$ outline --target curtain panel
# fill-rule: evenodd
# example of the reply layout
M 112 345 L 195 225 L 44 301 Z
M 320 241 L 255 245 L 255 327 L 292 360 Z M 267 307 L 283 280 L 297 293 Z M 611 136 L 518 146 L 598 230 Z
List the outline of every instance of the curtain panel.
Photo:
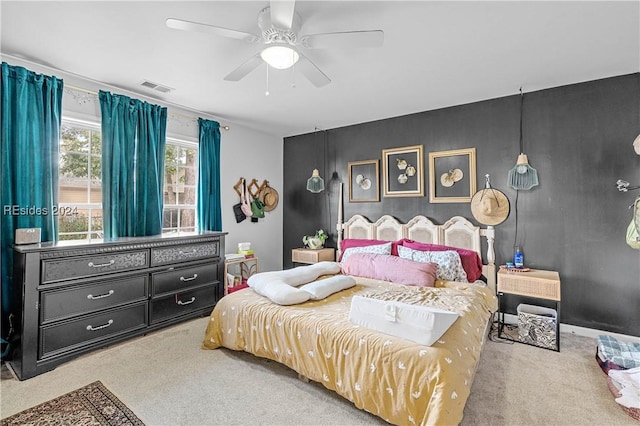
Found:
M 199 175 L 197 205 L 198 231 L 222 231 L 222 226 L 220 183 L 220 126 L 218 122 L 199 118 Z
M 164 158 L 165 154 L 167 109 L 125 96 L 99 91 L 99 98 L 102 116 L 101 124 L 102 134 L 102 173 L 103 221 L 105 240 L 120 237 L 158 235 L 162 229 Z
M 3 61 L 0 88 L 1 168 L 0 184 L 2 211 L 1 265 L 2 337 L 7 336 L 9 324 L 8 317 L 13 308 L 13 303 L 19 303 L 19 294 L 12 294 L 11 282 L 13 273 L 13 246 L 16 228 L 41 228 L 41 241 L 57 241 L 58 225 L 54 209 L 58 202 L 59 158 L 59 144 L 61 121 L 63 81 L 53 76 L 37 74 L 22 67 L 9 65 Z

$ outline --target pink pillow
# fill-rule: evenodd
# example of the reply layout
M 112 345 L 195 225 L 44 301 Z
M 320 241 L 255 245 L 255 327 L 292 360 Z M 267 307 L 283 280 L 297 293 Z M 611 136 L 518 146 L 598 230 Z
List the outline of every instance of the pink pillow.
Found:
M 441 245 L 417 242 L 407 239 L 401 240 L 401 245 L 408 248 L 421 251 L 440 251 L 455 250 L 460 256 L 462 265 L 467 275 L 468 282 L 474 282 L 480 278 L 482 274 L 482 261 L 478 253 L 472 250 Z
M 436 279 L 437 264 L 429 262 L 427 263 L 416 262 L 395 256 L 366 253 L 355 253 L 348 257 L 342 266 L 342 270 L 343 274 L 383 280 L 401 284 L 428 287 L 433 287 Z
M 346 249 L 356 247 L 361 247 L 365 246 L 378 245 L 387 243 L 390 241 L 371 239 L 344 239 L 341 243 L 341 254 L 345 252 Z M 391 251 L 391 255 L 398 256 L 398 251 L 397 246 L 401 245 L 403 240 L 399 240 L 397 241 L 392 241 Z M 339 262 L 342 259 L 338 259 Z

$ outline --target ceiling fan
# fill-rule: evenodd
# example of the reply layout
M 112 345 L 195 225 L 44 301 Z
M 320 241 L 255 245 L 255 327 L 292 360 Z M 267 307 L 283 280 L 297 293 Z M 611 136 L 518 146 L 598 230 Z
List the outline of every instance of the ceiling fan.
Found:
M 332 81 L 301 51 L 307 49 L 370 48 L 382 46 L 384 39 L 384 32 L 380 30 L 368 30 L 298 35 L 301 25 L 301 18 L 295 11 L 295 0 L 272 0 L 270 5 L 261 10 L 258 15 L 258 25 L 261 31 L 260 35 L 213 25 L 172 18 L 166 20 L 167 27 L 180 30 L 202 32 L 255 44 L 263 44 L 264 48 L 239 66 L 223 78 L 228 81 L 239 81 L 264 62 L 277 69 L 285 69 L 295 65 L 297 69 L 316 87 L 321 87 Z

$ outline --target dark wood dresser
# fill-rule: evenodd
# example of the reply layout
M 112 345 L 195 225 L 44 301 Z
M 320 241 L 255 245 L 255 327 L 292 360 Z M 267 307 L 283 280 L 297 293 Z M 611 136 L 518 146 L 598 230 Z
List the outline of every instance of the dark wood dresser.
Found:
M 216 303 L 223 296 L 224 248 L 226 233 L 207 232 L 198 234 L 166 234 L 161 236 L 117 239 L 112 241 L 43 243 L 14 247 L 14 293 L 21 302 L 17 308 L 21 312 L 15 323 L 16 339 L 9 365 L 21 381 L 47 371 L 81 354 L 188 319 L 209 314 Z

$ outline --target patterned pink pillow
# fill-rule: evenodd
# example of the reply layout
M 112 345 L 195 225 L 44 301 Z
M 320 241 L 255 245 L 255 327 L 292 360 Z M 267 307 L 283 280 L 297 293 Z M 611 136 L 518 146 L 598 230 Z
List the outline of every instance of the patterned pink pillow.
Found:
M 424 251 L 443 251 L 454 250 L 460 255 L 462 266 L 466 273 L 469 282 L 474 282 L 481 277 L 483 268 L 482 261 L 478 253 L 472 250 L 447 246 L 443 245 L 416 242 L 405 238 L 401 243 L 402 246 L 415 250 Z
M 390 241 L 371 239 L 345 239 L 341 241 L 341 253 L 343 254 L 348 248 L 361 247 L 375 245 L 379 245 L 384 244 Z M 392 241 L 391 250 L 391 255 L 397 256 L 398 254 L 397 246 L 402 243 L 403 240 L 399 240 L 397 241 Z M 339 262 L 342 259 L 338 259 Z
M 376 279 L 407 285 L 429 287 L 433 287 L 436 279 L 437 264 L 433 263 L 426 263 L 416 262 L 395 256 L 366 253 L 354 253 L 348 257 L 342 265 L 342 270 L 343 274 Z

